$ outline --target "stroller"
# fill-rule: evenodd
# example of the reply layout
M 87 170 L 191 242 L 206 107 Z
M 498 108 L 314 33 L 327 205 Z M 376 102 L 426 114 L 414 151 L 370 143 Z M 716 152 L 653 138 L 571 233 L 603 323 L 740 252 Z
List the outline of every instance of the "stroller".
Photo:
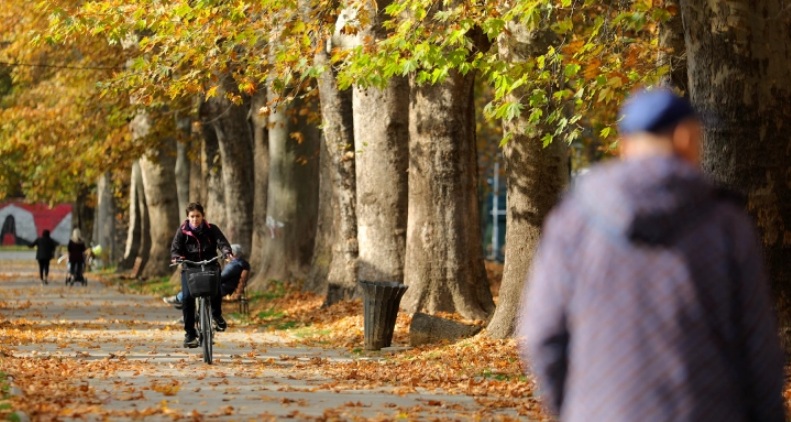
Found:
M 80 283 L 84 286 L 87 286 L 87 280 L 84 275 L 85 266 L 85 262 L 81 263 L 68 263 L 68 273 L 66 277 L 65 284 L 71 286 L 72 286 L 76 283 Z

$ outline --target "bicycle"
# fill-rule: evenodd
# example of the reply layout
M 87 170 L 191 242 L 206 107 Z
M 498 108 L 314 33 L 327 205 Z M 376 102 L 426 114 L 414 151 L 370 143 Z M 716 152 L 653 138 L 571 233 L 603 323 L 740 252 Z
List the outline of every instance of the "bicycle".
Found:
M 214 329 L 211 317 L 211 296 L 218 293 L 218 289 L 220 280 L 219 273 L 219 267 L 216 265 L 211 265 L 220 257 L 215 257 L 211 259 L 197 262 L 186 260 L 180 260 L 175 262 L 170 266 L 183 265 L 183 271 L 187 273 L 187 286 L 190 292 L 190 296 L 197 299 L 196 314 L 195 320 L 199 343 L 203 350 L 203 361 L 208 364 L 212 364 L 213 360 L 213 345 Z

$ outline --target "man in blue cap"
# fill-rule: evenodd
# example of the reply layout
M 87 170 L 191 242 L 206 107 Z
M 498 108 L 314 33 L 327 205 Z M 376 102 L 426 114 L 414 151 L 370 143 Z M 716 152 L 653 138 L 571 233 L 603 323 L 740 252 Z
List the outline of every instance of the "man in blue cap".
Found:
M 582 178 L 549 216 L 528 279 L 518 329 L 523 356 L 535 375 L 541 396 L 548 409 L 565 421 L 785 421 L 782 394 L 784 377 L 783 360 L 758 239 L 752 223 L 740 204 L 711 185 L 700 171 L 701 125 L 690 103 L 665 89 L 636 92 L 622 107 L 619 123 L 621 158 L 595 167 Z

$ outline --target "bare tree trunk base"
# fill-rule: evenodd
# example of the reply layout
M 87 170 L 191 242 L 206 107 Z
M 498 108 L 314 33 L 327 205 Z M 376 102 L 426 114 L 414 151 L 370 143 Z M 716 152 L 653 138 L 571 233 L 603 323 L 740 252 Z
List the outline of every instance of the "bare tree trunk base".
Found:
M 356 286 L 354 287 L 337 284 L 329 284 L 327 287 L 327 292 L 323 306 L 327 307 L 339 302 L 345 300 L 361 297 L 361 295 Z
M 469 325 L 422 313 L 414 313 L 410 328 L 410 346 L 416 346 L 443 341 L 443 340 L 454 341 L 465 338 L 471 337 L 481 331 L 483 327 Z

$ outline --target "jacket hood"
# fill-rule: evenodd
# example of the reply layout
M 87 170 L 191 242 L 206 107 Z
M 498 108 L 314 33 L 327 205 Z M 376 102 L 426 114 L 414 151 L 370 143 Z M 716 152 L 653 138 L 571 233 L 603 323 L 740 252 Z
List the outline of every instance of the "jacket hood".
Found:
M 699 170 L 678 158 L 670 157 L 648 157 L 604 164 L 580 177 L 571 193 L 571 199 L 590 217 L 593 224 L 613 235 L 644 243 L 659 244 L 668 242 L 687 226 L 701 217 L 706 207 L 713 203 L 714 191 Z

